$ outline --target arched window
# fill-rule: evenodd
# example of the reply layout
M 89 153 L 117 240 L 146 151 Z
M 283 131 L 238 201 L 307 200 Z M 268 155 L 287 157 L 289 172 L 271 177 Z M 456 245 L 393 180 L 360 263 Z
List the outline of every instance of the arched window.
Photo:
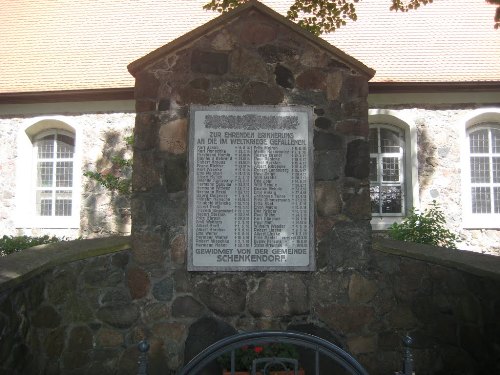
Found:
M 475 229 L 500 228 L 500 107 L 490 107 L 473 110 L 464 120 L 461 136 L 462 146 L 461 160 L 462 170 L 462 206 L 463 210 L 462 223 L 462 228 Z
M 468 137 L 470 182 L 470 210 L 471 214 L 487 215 L 494 214 L 500 214 L 500 123 L 482 123 L 469 128 L 467 133 Z
M 66 216 L 71 217 L 73 212 L 74 160 L 75 138 L 71 133 L 58 129 L 54 129 L 40 133 L 35 136 L 33 144 L 36 176 L 35 180 L 36 208 L 36 215 L 41 216 L 62 217 Z
M 385 230 L 395 222 L 400 222 L 412 207 L 419 207 L 419 194 L 417 162 L 417 132 L 415 120 L 413 117 L 396 110 L 382 109 L 369 109 L 370 130 L 369 135 L 370 157 L 370 192 L 372 207 L 372 217 L 371 224 L 373 230 Z
M 401 216 L 405 215 L 406 198 L 405 177 L 405 138 L 404 133 L 400 128 L 386 124 L 371 124 L 369 135 L 370 157 L 370 192 L 372 212 L 372 216 Z
M 19 129 L 17 148 L 18 152 L 16 180 L 16 213 L 15 224 L 17 229 L 78 229 L 80 225 L 80 206 L 81 178 L 80 174 L 81 162 L 81 129 L 69 125 L 64 117 L 52 118 L 40 118 L 35 122 Z

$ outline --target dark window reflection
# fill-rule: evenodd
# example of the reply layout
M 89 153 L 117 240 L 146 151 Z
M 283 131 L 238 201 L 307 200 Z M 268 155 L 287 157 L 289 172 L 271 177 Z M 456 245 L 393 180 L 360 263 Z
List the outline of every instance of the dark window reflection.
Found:
M 402 132 L 397 128 L 381 124 L 383 125 L 372 125 L 369 134 L 370 156 L 370 186 L 371 208 L 373 214 L 377 215 L 390 214 L 404 214 L 404 172 L 403 168 L 404 162 L 404 137 Z

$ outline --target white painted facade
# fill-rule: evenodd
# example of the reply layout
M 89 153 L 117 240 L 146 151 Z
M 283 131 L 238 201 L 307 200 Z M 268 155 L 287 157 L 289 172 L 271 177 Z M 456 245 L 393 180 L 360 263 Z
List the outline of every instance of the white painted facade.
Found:
M 472 214 L 470 160 L 468 131 L 476 126 L 484 125 L 500 129 L 500 92 L 465 93 L 383 94 L 369 96 L 369 123 L 388 123 L 404 130 L 406 143 L 405 168 L 406 182 L 412 186 L 407 189 L 413 195 L 408 197 L 411 206 L 424 210 L 434 199 L 440 204 L 446 216 L 448 227 L 459 234 L 462 241 L 458 244 L 458 248 L 500 255 L 500 213 Z M 371 227 L 375 230 L 387 229 L 391 222 L 400 221 L 402 217 L 373 217 Z
M 124 145 L 122 138 L 132 133 L 135 119 L 134 106 L 132 101 L 116 102 L 52 103 L 45 104 L 0 105 L 0 195 L 0 235 L 35 235 L 50 234 L 69 238 L 101 236 L 116 233 L 126 234 L 130 232 L 129 198 L 110 193 L 83 176 L 83 172 L 89 170 L 101 170 L 110 166 L 109 156 Z M 33 141 L 38 133 L 59 129 L 73 135 L 75 142 L 73 161 L 72 211 L 70 216 L 41 216 L 36 214 L 35 203 L 36 166 Z

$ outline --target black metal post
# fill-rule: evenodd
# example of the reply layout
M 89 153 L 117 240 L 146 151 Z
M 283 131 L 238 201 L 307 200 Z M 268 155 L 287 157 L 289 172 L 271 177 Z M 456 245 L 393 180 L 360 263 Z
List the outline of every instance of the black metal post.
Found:
M 403 368 L 402 370 L 394 373 L 394 375 L 414 375 L 413 368 L 413 355 L 412 355 L 410 346 L 413 342 L 413 339 L 408 335 L 406 335 L 402 340 L 403 345 L 404 349 L 403 354 L 403 365 L 402 363 Z
M 147 375 L 148 359 L 147 351 L 148 353 L 150 346 L 150 345 L 147 340 L 141 340 L 138 345 L 138 349 L 140 353 L 138 364 L 138 375 Z

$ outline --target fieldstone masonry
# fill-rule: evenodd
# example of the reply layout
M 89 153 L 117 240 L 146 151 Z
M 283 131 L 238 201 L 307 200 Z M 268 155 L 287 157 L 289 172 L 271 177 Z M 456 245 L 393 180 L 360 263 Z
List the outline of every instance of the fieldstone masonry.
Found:
M 366 366 L 370 374 L 390 374 L 401 368 L 401 337 L 409 332 L 414 339 L 415 366 L 417 374 L 474 374 L 497 373 L 499 369 L 499 351 L 500 275 L 497 257 L 471 253 L 458 270 L 429 262 L 386 253 L 385 244 L 379 241 L 374 244 L 378 250 L 369 250 L 369 262 L 359 267 L 349 266 L 339 257 L 334 260 L 338 266 L 311 274 L 259 273 L 225 275 L 206 273 L 194 277 L 179 269 L 173 270 L 173 277 L 165 276 L 151 286 L 149 275 L 137 270 L 129 250 L 106 253 L 109 243 L 106 238 L 90 244 L 90 240 L 73 242 L 63 246 L 52 244 L 0 259 L 0 269 L 9 271 L 0 275 L 0 374 L 138 374 L 138 342 L 145 337 L 151 342 L 149 374 L 174 374 L 180 365 L 213 342 L 241 330 L 274 329 L 308 332 L 326 339 L 348 350 Z M 443 249 L 394 241 L 389 246 L 403 254 L 410 245 L 417 254 L 427 254 L 437 260 Z M 39 257 L 50 258 L 56 265 L 38 274 L 36 267 L 24 276 L 20 270 L 28 270 L 25 265 L 39 264 Z M 487 265 L 488 273 L 474 271 L 470 263 Z M 6 276 L 17 272 L 24 282 L 16 284 Z M 312 371 L 310 359 L 306 356 L 300 360 L 306 371 Z M 75 262 L 57 261 L 68 257 L 69 249 Z M 450 251 L 442 259 L 453 259 L 454 252 Z M 347 258 L 349 247 L 338 250 Z M 219 375 L 221 370 L 215 365 L 211 373 Z M 323 372 L 329 375 L 328 363 L 324 363 Z M 85 257 L 82 252 L 101 255 Z M 126 245 L 128 238 L 117 241 Z
M 129 65 L 136 78 L 136 111 L 132 211 L 133 220 L 131 250 L 59 264 L 14 287 L 0 281 L 0 372 L 10 374 L 32 373 L 57 374 L 137 374 L 138 342 L 145 338 L 151 343 L 149 374 L 174 374 L 182 365 L 207 345 L 234 332 L 268 329 L 304 331 L 323 337 L 350 351 L 373 375 L 391 374 L 401 369 L 401 337 L 409 332 L 415 339 L 414 350 L 417 374 L 471 374 L 498 373 L 499 369 L 499 279 L 476 275 L 423 261 L 373 250 L 371 237 L 368 168 L 367 82 L 373 71 L 322 41 L 310 35 L 260 3 L 251 2 Z M 188 113 L 190 104 L 261 105 L 298 105 L 314 107 L 315 249 L 317 270 L 310 272 L 190 272 L 186 271 Z M 9 269 L 23 253 L 2 260 L 0 269 Z
M 369 298 L 352 286 L 353 304 L 349 303 L 348 287 L 359 280 L 351 281 L 352 269 L 361 269 L 368 263 L 371 236 L 368 170 L 367 82 L 374 72 L 332 46 L 302 30 L 263 5 L 253 2 L 192 32 L 130 65 L 129 69 L 136 78 L 136 103 L 137 115 L 135 133 L 132 214 L 132 249 L 133 281 L 128 283 L 131 296 L 141 304 L 167 302 L 169 309 L 168 324 L 182 325 L 190 337 L 197 334 L 193 324 L 200 319 L 212 318 L 229 325 L 233 330 L 284 329 L 289 325 L 312 324 L 361 343 L 362 332 L 376 320 L 376 309 L 365 305 Z M 191 104 L 214 105 L 299 105 L 312 107 L 315 113 L 314 136 L 314 170 L 316 205 L 316 240 L 317 270 L 311 273 L 213 273 L 205 272 L 187 273 L 186 268 L 187 201 L 188 111 Z M 167 339 L 163 348 L 169 368 L 175 369 L 191 356 L 192 349 L 182 341 Z M 156 322 L 149 322 L 143 327 L 146 337 L 157 337 Z

